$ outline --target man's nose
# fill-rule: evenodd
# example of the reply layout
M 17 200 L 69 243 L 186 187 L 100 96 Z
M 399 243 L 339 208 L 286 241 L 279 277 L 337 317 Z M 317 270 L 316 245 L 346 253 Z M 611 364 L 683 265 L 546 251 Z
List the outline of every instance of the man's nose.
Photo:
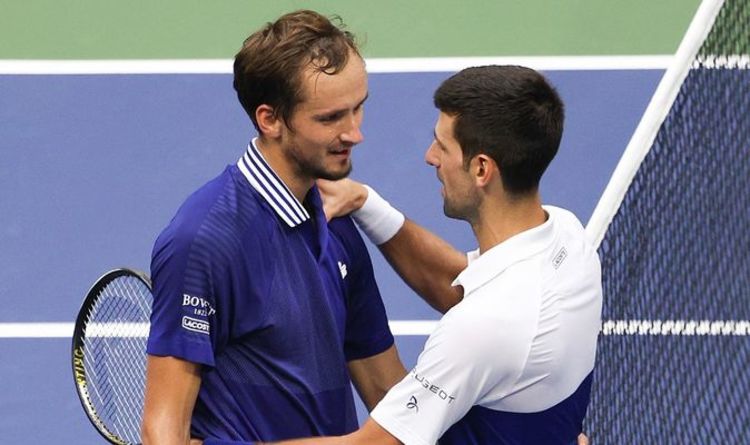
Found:
M 435 146 L 435 142 L 433 142 L 428 148 L 425 153 L 425 157 L 424 158 L 426 163 L 434 167 L 438 167 L 438 160 L 437 156 L 435 152 L 436 151 Z
M 361 130 L 361 119 L 359 119 L 354 115 L 349 123 L 349 127 L 341 135 L 341 139 L 345 142 L 353 144 L 357 144 L 361 143 L 365 139 Z

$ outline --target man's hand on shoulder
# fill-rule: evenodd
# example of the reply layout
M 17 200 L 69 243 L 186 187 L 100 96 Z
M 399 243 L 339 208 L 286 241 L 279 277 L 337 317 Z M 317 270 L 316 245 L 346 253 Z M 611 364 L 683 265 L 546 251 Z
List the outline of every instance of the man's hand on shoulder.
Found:
M 334 181 L 319 179 L 317 184 L 320 191 L 324 210 L 327 220 L 346 215 L 361 208 L 367 198 L 367 189 L 360 183 L 350 179 L 345 179 Z

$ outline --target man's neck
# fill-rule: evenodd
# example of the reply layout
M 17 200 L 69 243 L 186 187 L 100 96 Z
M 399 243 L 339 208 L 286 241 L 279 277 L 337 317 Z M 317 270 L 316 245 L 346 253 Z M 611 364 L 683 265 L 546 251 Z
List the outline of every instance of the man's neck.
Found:
M 281 146 L 276 142 L 267 138 L 259 137 L 256 140 L 256 146 L 265 160 L 297 199 L 301 204 L 314 183 L 314 179 L 302 177 L 294 168 L 292 163 L 287 158 Z
M 487 199 L 481 207 L 476 221 L 471 222 L 472 229 L 478 241 L 481 254 L 495 246 L 518 234 L 543 224 L 547 218 L 547 214 L 541 206 L 541 199 L 537 193 L 532 196 L 510 200 L 493 200 L 490 204 Z

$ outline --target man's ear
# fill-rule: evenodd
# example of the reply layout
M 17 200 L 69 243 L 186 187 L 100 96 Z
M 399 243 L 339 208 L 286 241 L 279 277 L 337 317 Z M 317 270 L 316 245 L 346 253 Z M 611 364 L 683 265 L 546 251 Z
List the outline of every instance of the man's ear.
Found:
M 280 116 L 279 117 L 272 106 L 266 104 L 262 104 L 256 108 L 255 115 L 259 130 L 263 135 L 273 139 L 275 139 L 281 136 L 281 132 L 283 121 Z
M 479 187 L 485 187 L 496 178 L 499 178 L 500 173 L 497 165 L 492 158 L 484 154 L 479 154 L 474 157 L 471 162 L 472 163 L 471 170 L 473 172 L 476 184 Z

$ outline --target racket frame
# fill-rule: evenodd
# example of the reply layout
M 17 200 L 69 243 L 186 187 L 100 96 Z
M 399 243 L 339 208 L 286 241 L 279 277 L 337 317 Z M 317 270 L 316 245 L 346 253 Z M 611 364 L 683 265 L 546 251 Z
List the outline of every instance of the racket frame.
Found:
M 151 281 L 145 273 L 129 268 L 117 268 L 106 273 L 96 280 L 86 295 L 77 316 L 72 339 L 72 345 L 71 358 L 73 375 L 78 396 L 83 408 L 94 427 L 106 440 L 113 444 L 120 445 L 131 445 L 111 431 L 98 414 L 90 399 L 87 384 L 87 378 L 84 363 L 84 346 L 88 321 L 88 315 L 96 303 L 102 290 L 113 281 L 118 278 L 125 276 L 133 277 L 141 281 L 150 291 L 152 288 Z

